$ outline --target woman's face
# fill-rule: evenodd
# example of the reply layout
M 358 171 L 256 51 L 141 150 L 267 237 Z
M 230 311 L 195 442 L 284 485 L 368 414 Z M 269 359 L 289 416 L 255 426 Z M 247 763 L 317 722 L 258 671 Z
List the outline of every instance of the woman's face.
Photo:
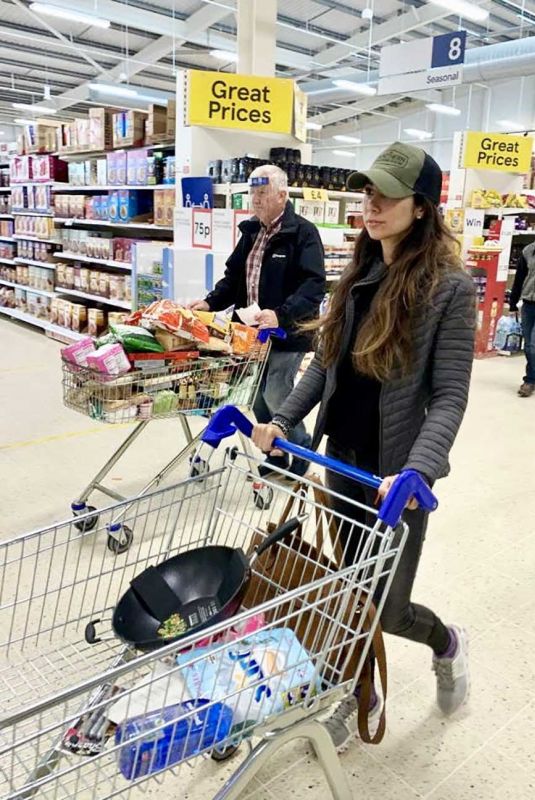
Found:
M 395 246 L 412 226 L 417 216 L 421 214 L 421 210 L 416 207 L 413 196 L 400 199 L 388 198 L 381 194 L 375 185 L 369 183 L 364 189 L 363 215 L 364 223 L 370 237 L 375 240 Z

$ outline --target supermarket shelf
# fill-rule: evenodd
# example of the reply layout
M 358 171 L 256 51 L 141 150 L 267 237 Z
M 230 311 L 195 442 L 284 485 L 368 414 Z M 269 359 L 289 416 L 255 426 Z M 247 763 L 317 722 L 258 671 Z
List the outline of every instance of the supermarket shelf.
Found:
M 0 242 L 12 242 L 14 241 L 14 237 L 9 237 L 0 235 Z
M 12 266 L 16 266 L 16 261 L 13 259 L 9 259 L 1 257 L 0 258 L 0 263 Z
M 71 226 L 79 224 L 86 225 L 112 228 L 116 227 L 156 231 L 169 232 L 174 230 L 173 226 L 167 226 L 155 225 L 154 223 L 132 222 L 128 223 L 103 220 L 98 220 L 71 218 L 55 218 L 55 223 L 63 224 L 67 226 Z
M 27 209 L 19 210 L 13 209 L 13 215 L 18 216 L 34 216 L 51 217 L 55 216 L 53 211 L 43 211 Z
M 0 279 L 0 284 L 1 284 L 31 292 L 31 293 L 48 297 L 55 297 L 56 295 L 53 291 L 37 289 L 29 286 Z
M 249 192 L 249 187 L 248 183 L 223 183 L 223 184 L 213 184 L 213 192 L 216 194 L 237 194 Z M 335 190 L 326 190 L 330 199 L 360 199 L 364 196 L 363 193 L 358 193 Z M 290 186 L 288 189 L 290 195 L 303 195 L 303 187 L 294 187 Z M 309 188 L 317 188 L 315 187 L 306 187 Z
M 131 272 L 132 266 L 130 263 L 118 261 L 101 259 L 86 256 L 74 253 L 57 251 L 52 254 L 58 258 L 63 258 L 68 260 L 72 260 L 104 266 L 113 267 L 124 271 Z
M 76 185 L 70 184 L 65 187 L 64 192 L 92 191 L 142 190 L 169 189 L 176 189 L 176 184 L 137 185 Z
M 9 186 L 0 186 L 0 192 L 9 192 L 11 191 L 11 187 Z
M 472 210 L 483 210 L 486 216 L 488 215 L 497 216 L 513 215 L 526 214 L 535 214 L 535 208 L 509 208 L 504 207 L 500 208 L 476 209 L 470 209 Z
M 20 264 L 40 267 L 42 268 L 54 270 L 56 267 L 55 263 L 41 261 L 29 259 L 22 257 L 16 257 L 13 262 L 15 264 Z
M 511 234 L 514 236 L 535 236 L 535 230 L 531 230 L 527 231 L 515 231 Z
M 14 218 L 13 214 L 0 214 L 0 219 L 3 220 L 10 220 L 14 219 Z
M 91 156 L 95 158 L 102 157 L 106 157 L 108 154 L 140 149 L 141 148 L 151 150 L 175 149 L 175 140 L 159 144 L 147 144 L 132 146 L 127 146 L 114 149 L 104 150 L 84 150 L 72 152 L 65 152 L 59 151 L 52 154 L 64 160 L 74 159 L 84 157 Z
M 123 301 L 113 300 L 109 298 L 90 294 L 72 289 L 65 289 L 61 287 L 56 287 L 55 291 L 59 294 L 63 294 L 109 305 L 130 311 L 132 310 L 131 303 Z
M 12 189 L 17 187 L 28 186 L 45 186 L 50 187 L 55 190 L 61 190 L 70 185 L 68 182 L 44 181 L 30 181 L 23 181 L 14 183 L 8 188 Z
M 13 237 L 14 240 L 34 241 L 44 243 L 62 244 L 61 240 L 37 237 L 31 235 L 23 234 L 14 234 Z
M 0 314 L 4 314 L 12 318 L 41 328 L 51 334 L 71 340 L 78 340 L 86 337 L 86 334 L 82 334 L 75 332 L 54 324 L 46 320 L 38 318 L 30 314 L 23 312 L 18 309 L 4 307 L 0 306 Z

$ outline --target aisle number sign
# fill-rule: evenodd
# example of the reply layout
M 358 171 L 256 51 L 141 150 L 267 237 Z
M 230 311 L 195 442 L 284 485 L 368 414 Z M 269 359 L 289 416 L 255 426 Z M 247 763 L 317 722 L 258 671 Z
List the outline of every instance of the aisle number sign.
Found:
M 378 93 L 383 94 L 401 92 L 409 90 L 415 91 L 431 88 L 441 88 L 448 85 L 455 85 L 462 82 L 462 67 L 465 57 L 466 31 L 460 30 L 437 36 L 381 48 Z
M 188 87 L 187 124 L 267 132 L 292 133 L 294 106 L 294 82 L 289 79 L 283 79 L 195 70 L 188 70 Z
M 466 133 L 463 161 L 463 167 L 484 170 L 489 170 L 505 172 L 522 173 L 530 171 L 533 142 L 532 137 L 510 135 L 471 131 Z

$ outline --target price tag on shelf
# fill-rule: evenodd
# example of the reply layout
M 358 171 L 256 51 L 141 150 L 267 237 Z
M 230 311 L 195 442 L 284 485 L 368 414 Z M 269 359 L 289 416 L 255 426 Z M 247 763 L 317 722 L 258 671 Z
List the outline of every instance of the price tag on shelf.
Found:
M 329 200 L 328 192 L 324 189 L 312 188 L 303 188 L 303 197 L 305 201 L 323 201 L 325 202 Z
M 204 210 L 193 208 L 193 215 L 192 246 L 195 248 L 212 249 L 212 214 L 210 210 Z

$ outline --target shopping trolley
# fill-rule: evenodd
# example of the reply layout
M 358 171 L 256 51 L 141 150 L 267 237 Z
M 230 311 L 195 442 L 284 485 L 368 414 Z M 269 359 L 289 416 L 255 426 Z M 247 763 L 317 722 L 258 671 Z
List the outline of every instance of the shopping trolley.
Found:
M 251 423 L 234 408 L 223 408 L 214 415 L 202 437 L 211 454 L 207 473 L 102 510 L 92 531 L 81 532 L 74 519 L 0 543 L 0 798 L 133 798 L 159 781 L 161 797 L 196 792 L 209 797 L 205 782 L 223 767 L 216 761 L 237 748 L 244 758 L 213 797 L 217 800 L 235 800 L 277 750 L 298 737 L 310 740 L 336 800 L 349 800 L 352 796 L 330 737 L 319 719 L 333 703 L 355 689 L 375 629 L 364 621 L 380 582 L 383 586 L 375 620 L 379 616 L 407 536 L 407 527 L 399 518 L 408 498 L 413 495 L 428 509 L 436 508 L 436 500 L 416 473 L 403 473 L 379 511 L 369 508 L 374 523 L 368 526 L 334 513 L 327 502 L 319 505 L 307 489 L 311 481 L 273 483 L 274 504 L 269 511 L 250 504 L 247 480 L 258 464 L 248 452 L 214 452 L 220 442 L 240 429 L 247 436 Z M 206 569 L 193 575 L 198 616 L 189 629 L 167 631 L 161 643 L 123 635 L 121 602 L 147 576 L 180 558 L 206 553 L 201 548 L 234 550 L 233 568 L 222 572 L 218 591 L 227 590 L 238 563 L 247 580 L 258 582 L 255 603 L 230 618 L 221 614 L 223 607 L 207 596 Z M 320 517 L 333 527 L 343 520 L 360 542 L 358 563 L 344 567 L 325 559 L 307 565 L 306 582 L 289 591 L 258 567 L 262 549 L 278 540 L 279 557 L 290 551 L 285 539 L 299 527 L 303 542 L 313 539 Z M 120 508 L 139 533 L 129 550 L 110 561 L 99 530 Z M 380 479 L 301 448 L 298 455 L 376 487 Z M 298 513 L 273 531 L 268 523 L 295 499 Z M 230 660 L 244 670 L 227 678 L 223 666 Z M 358 648 L 358 666 L 351 675 L 345 668 Z M 170 578 L 166 591 L 183 591 Z M 277 447 L 293 449 L 293 445 L 277 440 Z M 251 555 L 250 543 L 263 542 Z M 291 647 L 283 646 L 284 637 L 293 639 Z M 215 603 L 207 617 L 200 612 Z M 262 641 L 264 657 L 257 656 Z
M 190 420 L 194 417 L 209 418 L 222 404 L 233 404 L 245 409 L 252 408 L 267 362 L 270 350 L 270 336 L 284 338 L 286 334 L 280 329 L 263 329 L 258 332 L 258 338 L 254 348 L 244 355 L 203 355 L 199 357 L 187 352 L 168 353 L 163 366 L 161 354 L 134 354 L 130 357 L 136 368 L 126 374 L 112 379 L 104 379 L 101 374 L 63 359 L 63 402 L 66 407 L 107 424 L 135 423 L 133 429 L 71 505 L 73 515 L 81 518 L 74 523 L 83 533 L 93 529 L 98 524 L 98 513 L 86 514 L 98 510 L 87 502 L 94 491 L 98 491 L 116 501 L 126 500 L 124 496 L 103 483 L 108 474 L 143 432 L 151 420 L 178 418 L 186 444 L 140 491 L 141 496 L 156 487 L 185 460 L 190 459 L 189 473 L 193 476 L 203 473 L 207 466 L 200 456 L 192 457 L 200 434 L 193 434 Z M 130 547 L 133 533 L 126 525 L 111 528 L 107 540 L 109 549 L 120 554 Z M 254 498 L 260 505 L 267 490 L 262 486 L 255 490 Z

